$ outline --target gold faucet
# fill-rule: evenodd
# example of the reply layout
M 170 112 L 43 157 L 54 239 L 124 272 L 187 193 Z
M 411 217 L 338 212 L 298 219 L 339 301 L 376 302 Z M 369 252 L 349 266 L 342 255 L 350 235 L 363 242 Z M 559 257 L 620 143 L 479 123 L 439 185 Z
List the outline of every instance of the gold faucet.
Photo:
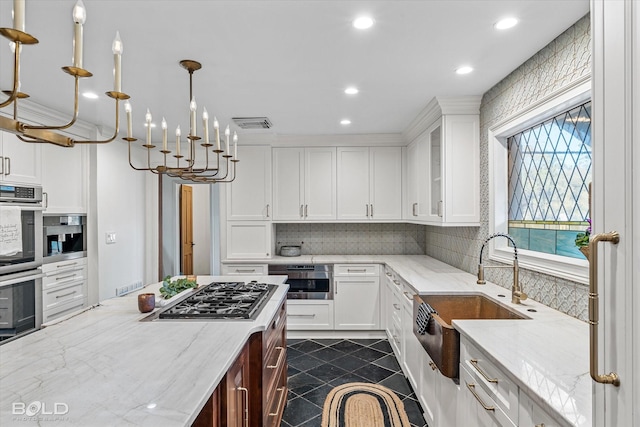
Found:
M 477 284 L 483 285 L 487 283 L 484 278 L 484 268 L 513 268 L 512 302 L 519 305 L 522 301 L 527 299 L 527 295 L 522 290 L 519 283 L 519 269 L 517 255 L 517 247 L 512 237 L 507 234 L 501 233 L 495 233 L 487 238 L 482 245 L 479 257 Z M 486 244 L 495 237 L 505 237 L 511 242 L 514 248 L 514 257 L 513 266 L 484 266 L 482 263 L 482 255 Z

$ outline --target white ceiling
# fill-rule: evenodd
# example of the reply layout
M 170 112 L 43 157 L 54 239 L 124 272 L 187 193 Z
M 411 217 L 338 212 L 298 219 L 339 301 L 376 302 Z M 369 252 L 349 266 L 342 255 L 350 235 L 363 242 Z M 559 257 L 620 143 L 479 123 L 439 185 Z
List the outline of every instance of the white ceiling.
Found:
M 81 81 L 81 91 L 92 90 L 101 95 L 99 100 L 80 99 L 80 119 L 113 127 L 114 102 L 102 94 L 113 87 L 111 43 L 118 29 L 123 41 L 123 91 L 131 95 L 136 136 L 144 136 L 144 114 L 149 107 L 158 126 L 154 132 L 160 137 L 159 122 L 164 115 L 172 131 L 178 123 L 184 131 L 188 126 L 188 73 L 177 64 L 182 59 L 200 60 L 204 67 L 194 74 L 194 93 L 200 110 L 205 105 L 211 116 L 216 115 L 223 126 L 234 116 L 268 116 L 274 125 L 269 131 L 239 131 L 241 141 L 243 133 L 296 134 L 342 134 L 401 133 L 433 96 L 481 95 L 584 15 L 590 9 L 588 0 L 315 1 L 218 1 L 84 0 L 87 11 L 84 44 L 84 67 L 95 75 Z M 33 101 L 69 113 L 73 106 L 73 79 L 59 69 L 71 64 L 73 27 L 71 13 L 75 0 L 26 0 L 26 30 L 39 39 L 39 45 L 23 47 L 22 90 L 30 94 Z M 0 48 L 0 88 L 10 88 L 11 58 L 6 42 Z M 497 20 L 510 14 L 520 19 L 520 25 L 500 33 L 492 27 Z M 354 29 L 350 22 L 361 13 L 373 16 L 376 25 L 364 31 Z M 0 27 L 11 27 L 11 1 L 0 0 Z M 463 77 L 453 71 L 462 65 L 471 65 L 476 71 Z M 359 95 L 347 96 L 342 91 L 351 84 L 361 89 Z M 338 123 L 348 117 L 353 123 L 347 127 Z

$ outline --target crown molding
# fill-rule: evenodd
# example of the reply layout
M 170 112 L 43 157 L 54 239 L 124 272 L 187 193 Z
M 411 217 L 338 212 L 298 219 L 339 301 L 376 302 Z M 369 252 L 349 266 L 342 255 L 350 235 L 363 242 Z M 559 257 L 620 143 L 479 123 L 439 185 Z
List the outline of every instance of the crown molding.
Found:
M 438 97 L 434 97 L 425 107 L 410 123 L 402 133 L 404 139 L 408 142 L 413 141 L 443 115 L 449 114 L 470 115 L 479 115 L 482 96 L 478 95 L 474 96 Z

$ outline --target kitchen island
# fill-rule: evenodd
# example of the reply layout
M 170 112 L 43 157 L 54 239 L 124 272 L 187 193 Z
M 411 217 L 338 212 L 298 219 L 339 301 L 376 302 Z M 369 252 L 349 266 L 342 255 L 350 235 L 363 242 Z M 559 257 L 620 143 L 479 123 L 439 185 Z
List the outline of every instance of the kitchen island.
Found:
M 138 292 L 104 301 L 96 307 L 0 347 L 0 426 L 20 425 L 139 426 L 185 426 L 193 422 L 253 333 L 265 330 L 286 296 L 285 276 L 197 276 L 198 285 L 205 285 L 215 281 L 257 281 L 279 285 L 255 320 L 224 321 L 220 320 L 171 320 L 139 321 L 149 315 L 138 312 L 137 294 L 148 292 L 158 293 L 159 283 L 147 286 Z

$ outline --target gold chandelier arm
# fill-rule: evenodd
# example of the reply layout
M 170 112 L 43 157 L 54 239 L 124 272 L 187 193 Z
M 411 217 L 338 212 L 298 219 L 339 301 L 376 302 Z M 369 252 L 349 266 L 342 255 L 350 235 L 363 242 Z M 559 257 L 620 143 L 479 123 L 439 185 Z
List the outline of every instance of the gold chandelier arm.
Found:
M 79 76 L 75 75 L 75 88 L 74 107 L 74 111 L 73 116 L 70 122 L 66 124 L 58 126 L 39 126 L 23 124 L 21 126 L 21 130 L 26 133 L 28 133 L 28 130 L 38 130 L 36 129 L 45 130 L 63 130 L 68 128 L 74 125 L 77 120 L 78 116 L 79 106 Z M 74 142 L 80 142 L 79 140 Z
M 0 104 L 0 108 L 3 108 L 9 105 L 17 99 L 18 92 L 19 76 L 19 54 L 21 47 L 21 42 L 15 42 L 14 65 L 14 71 L 13 88 L 10 94 L 8 99 Z M 14 109 L 14 120 L 16 120 L 15 114 L 16 114 Z
M 123 99 L 127 99 L 130 97 L 124 93 L 114 92 L 107 92 L 107 95 L 115 99 L 115 129 L 114 133 L 110 138 L 103 140 L 85 140 L 73 141 L 77 144 L 102 144 L 111 142 L 116 139 L 119 132 L 119 101 Z M 77 77 L 76 80 L 77 83 Z

